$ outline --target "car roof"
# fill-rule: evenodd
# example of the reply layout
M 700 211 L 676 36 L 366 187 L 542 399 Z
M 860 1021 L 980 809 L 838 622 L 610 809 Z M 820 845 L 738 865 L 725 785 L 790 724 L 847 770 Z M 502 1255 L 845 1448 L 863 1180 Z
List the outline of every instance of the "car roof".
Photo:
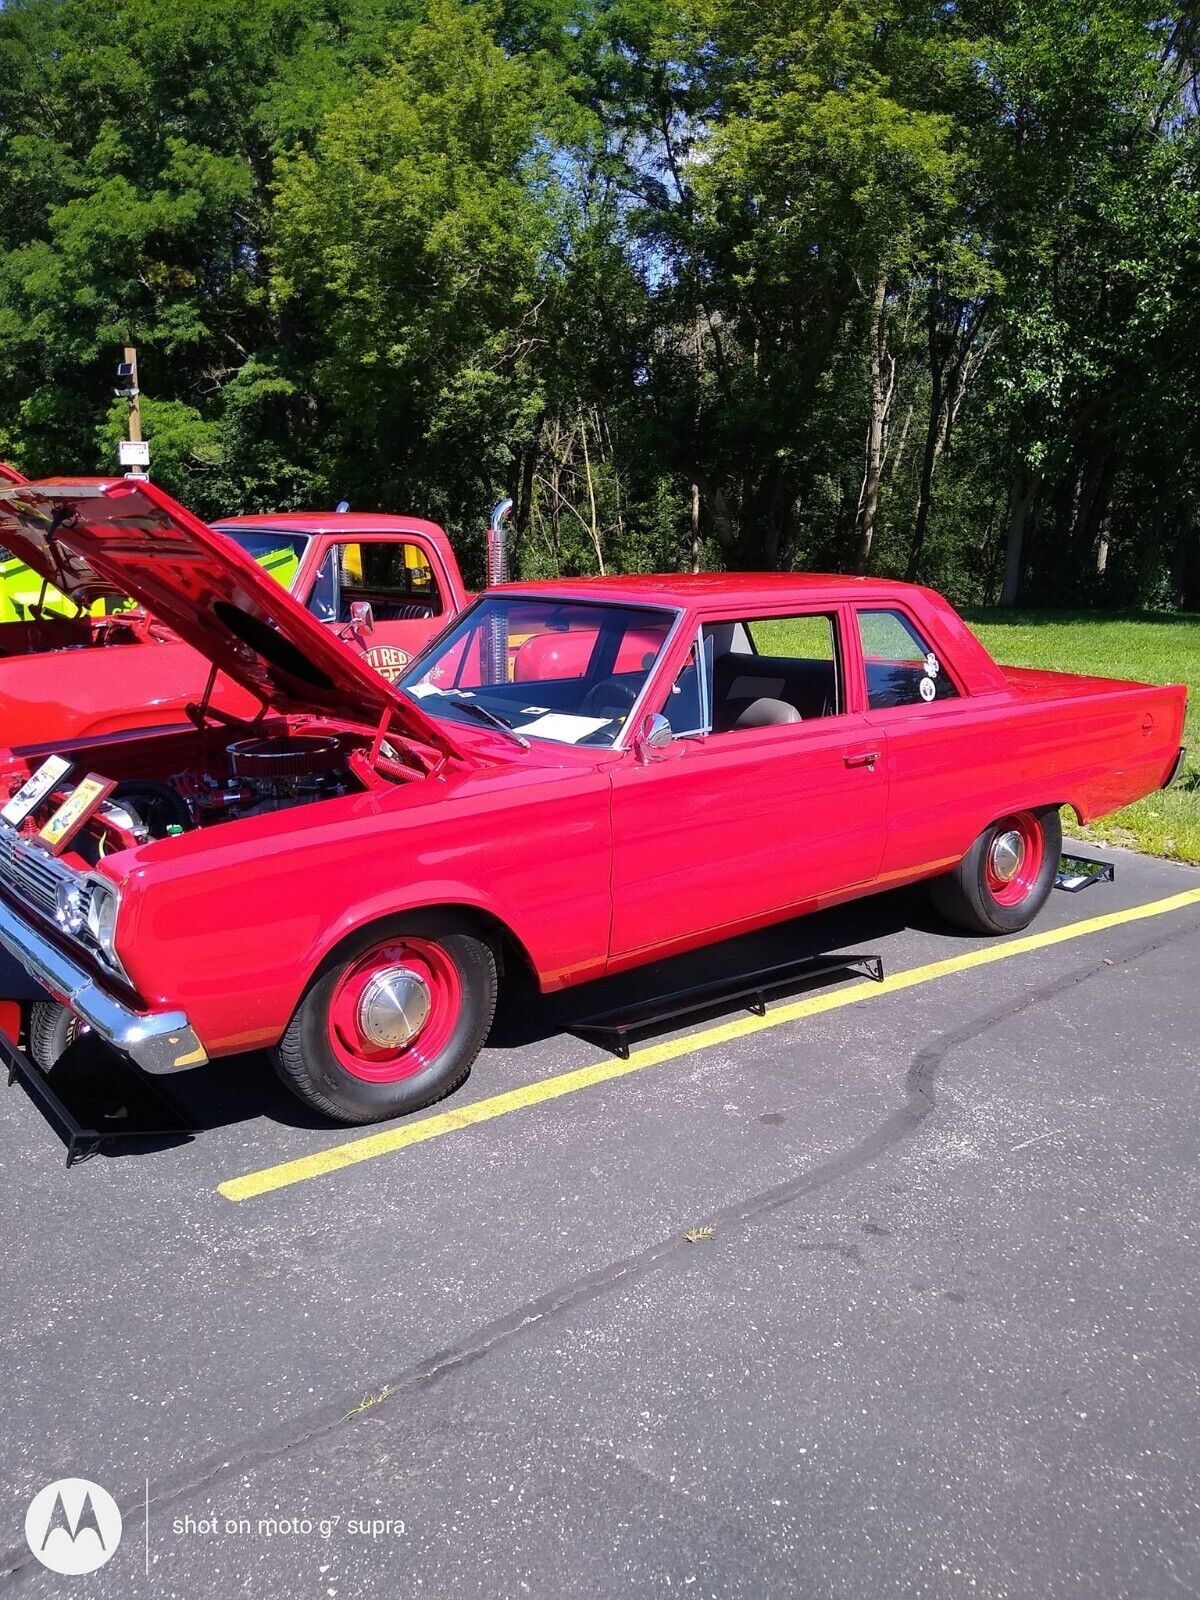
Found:
M 221 529 L 235 528 L 260 529 L 278 532 L 346 534 L 359 534 L 381 532 L 405 532 L 418 534 L 437 540 L 445 540 L 447 536 L 438 524 L 419 517 L 380 513 L 354 512 L 339 513 L 331 510 L 317 511 L 265 513 L 220 517 L 212 525 Z
M 772 606 L 792 599 L 806 605 L 816 602 L 836 603 L 867 598 L 898 598 L 928 593 L 920 587 L 898 581 L 838 574 L 761 572 L 707 573 L 691 574 L 650 574 L 554 580 L 507 585 L 506 592 L 531 596 L 553 596 L 688 608 L 709 609 L 713 604 L 742 603 L 760 600 Z

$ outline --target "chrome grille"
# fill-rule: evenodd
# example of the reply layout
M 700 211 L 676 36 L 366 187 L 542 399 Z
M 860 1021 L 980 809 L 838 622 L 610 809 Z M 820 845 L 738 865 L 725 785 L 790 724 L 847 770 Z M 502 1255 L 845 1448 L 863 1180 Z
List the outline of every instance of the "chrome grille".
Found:
M 10 827 L 0 824 L 0 883 L 18 902 L 29 905 L 51 921 L 57 921 L 58 891 L 60 884 L 69 884 L 77 890 L 80 912 L 85 918 L 90 898 L 90 886 L 79 874 L 44 850 L 22 838 Z

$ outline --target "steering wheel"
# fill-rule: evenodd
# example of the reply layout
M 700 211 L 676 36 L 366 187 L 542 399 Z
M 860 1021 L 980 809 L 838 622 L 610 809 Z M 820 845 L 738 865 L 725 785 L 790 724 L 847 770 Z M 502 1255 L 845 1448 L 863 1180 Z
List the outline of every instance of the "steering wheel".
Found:
M 581 706 L 581 714 L 599 716 L 614 720 L 624 716 L 632 709 L 637 697 L 637 691 L 628 683 L 617 677 L 610 677 L 599 681 L 585 696 Z

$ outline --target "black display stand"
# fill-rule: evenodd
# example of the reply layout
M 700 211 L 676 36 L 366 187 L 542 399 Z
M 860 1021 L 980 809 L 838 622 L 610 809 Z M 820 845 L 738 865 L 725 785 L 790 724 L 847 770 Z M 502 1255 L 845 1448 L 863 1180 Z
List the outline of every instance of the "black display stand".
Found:
M 672 992 L 641 1003 L 596 1014 L 571 1024 L 571 1032 L 593 1040 L 627 1060 L 631 1034 L 656 1030 L 662 1024 L 702 1012 L 715 1010 L 738 1003 L 758 1015 L 765 1015 L 767 995 L 791 985 L 856 974 L 881 983 L 884 977 L 882 960 L 878 955 L 858 953 L 804 958 Z
M 198 1131 L 167 1092 L 101 1041 L 88 1034 L 73 1043 L 49 1072 L 43 1072 L 5 1036 L 0 1035 L 0 1060 L 7 1066 L 9 1086 L 18 1080 L 30 1098 L 65 1141 L 68 1167 L 106 1145 L 129 1141 L 186 1138 Z

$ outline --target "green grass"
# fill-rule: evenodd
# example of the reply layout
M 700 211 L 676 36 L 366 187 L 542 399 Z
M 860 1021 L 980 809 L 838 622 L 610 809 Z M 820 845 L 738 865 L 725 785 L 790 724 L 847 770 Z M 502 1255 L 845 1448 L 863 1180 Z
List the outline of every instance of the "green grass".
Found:
M 1087 613 L 979 610 L 963 614 L 995 659 L 1004 664 L 1131 679 L 1162 684 L 1182 681 L 1190 687 L 1184 739 L 1190 753 L 1183 773 L 1170 790 L 1158 792 L 1082 831 L 1083 836 L 1193 863 L 1200 863 L 1200 617 L 1163 614 L 1096 615 Z

